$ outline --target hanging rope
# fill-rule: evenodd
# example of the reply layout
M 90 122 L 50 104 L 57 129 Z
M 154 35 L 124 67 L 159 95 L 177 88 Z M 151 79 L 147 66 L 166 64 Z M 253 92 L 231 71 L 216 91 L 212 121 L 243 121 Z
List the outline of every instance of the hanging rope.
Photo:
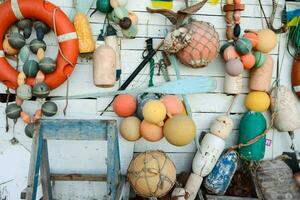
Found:
M 56 36 L 56 37 L 58 44 L 58 48 L 59 52 L 62 57 L 67 63 L 73 67 L 75 67 L 75 66 L 64 54 L 60 47 L 59 42 L 57 38 L 58 34 L 57 35 L 56 22 L 56 11 L 60 8 L 55 8 L 53 11 L 52 19 L 53 21 L 53 29 Z M 63 111 L 64 115 L 66 115 L 66 111 L 68 106 L 69 87 L 69 75 L 65 75 L 67 76 L 67 80 L 66 97 L 66 102 L 65 107 Z
M 285 24 L 284 24 L 279 28 L 274 28 L 273 23 L 274 25 L 275 16 L 278 5 L 277 0 L 272 0 L 272 12 L 270 17 L 269 20 L 267 18 L 262 4 L 261 0 L 258 0 L 260 7 L 260 8 L 262 12 L 267 25 L 269 29 L 270 29 L 276 33 L 276 34 L 285 33 L 287 30 L 287 28 Z M 285 21 L 284 19 L 281 21 Z

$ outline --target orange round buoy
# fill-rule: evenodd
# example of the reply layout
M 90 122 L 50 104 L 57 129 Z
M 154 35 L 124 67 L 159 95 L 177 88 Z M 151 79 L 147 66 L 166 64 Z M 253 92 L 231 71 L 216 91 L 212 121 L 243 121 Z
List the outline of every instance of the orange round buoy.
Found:
M 26 125 L 27 124 L 30 123 L 31 119 L 30 117 L 26 112 L 22 111 L 20 114 L 22 119 Z
M 121 117 L 127 117 L 131 116 L 135 113 L 137 106 L 136 98 L 128 94 L 119 94 L 115 99 L 112 106 L 113 106 L 113 109 L 116 114 Z
M 77 62 L 79 52 L 78 45 L 78 41 L 75 29 L 73 25 L 69 19 L 60 8 L 47 1 L 41 0 L 26 0 L 18 1 L 14 0 L 14 8 L 12 8 L 12 1 L 8 0 L 0 5 L 0 17 L 1 21 L 0 34 L 0 81 L 4 83 L 8 87 L 12 89 L 16 89 L 18 85 L 17 83 L 17 79 L 19 72 L 10 65 L 5 57 L 3 49 L 3 39 L 8 29 L 19 20 L 25 18 L 40 20 L 53 29 L 55 25 L 59 46 L 65 58 L 67 58 L 70 63 L 67 62 L 59 52 L 58 54 L 56 62 L 57 67 L 55 72 L 46 75 L 45 82 L 52 90 L 62 84 L 71 74 Z M 35 83 L 35 77 L 26 78 L 26 84 L 33 86 Z M 55 19 L 55 23 L 53 23 L 53 19 Z
M 294 60 L 292 70 L 291 77 L 293 89 L 296 94 L 300 100 L 300 60 L 296 60 L 299 59 L 300 59 L 300 57 L 298 57 L 298 58 Z
M 255 48 L 258 42 L 258 35 L 256 33 L 250 32 L 246 32 L 248 33 L 245 33 L 243 37 L 244 37 L 250 40 L 252 44 L 253 48 Z
M 249 54 L 246 54 L 240 57 L 241 60 L 243 64 L 245 69 L 251 69 L 255 64 L 255 60 L 256 62 L 255 56 L 251 53 L 247 53 Z
M 155 124 L 150 123 L 145 120 L 143 120 L 141 124 L 140 129 L 141 134 L 144 139 L 153 142 L 158 141 L 163 138 L 163 131 L 162 127 L 159 126 Z
M 182 101 L 177 97 L 174 95 L 166 95 L 161 98 L 161 101 L 165 106 L 167 110 L 167 114 L 170 115 L 172 115 L 181 114 L 184 108 Z

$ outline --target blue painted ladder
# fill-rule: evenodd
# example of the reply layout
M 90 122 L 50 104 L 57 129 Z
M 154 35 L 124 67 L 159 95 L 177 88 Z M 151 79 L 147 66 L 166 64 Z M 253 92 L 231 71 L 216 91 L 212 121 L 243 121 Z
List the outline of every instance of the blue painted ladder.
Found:
M 107 193 L 104 199 L 110 199 L 115 200 L 120 199 L 121 193 L 125 186 L 125 179 L 121 176 L 120 167 L 119 145 L 118 140 L 118 133 L 117 122 L 114 120 L 87 120 L 65 119 L 54 119 L 48 120 L 41 120 L 40 124 L 36 125 L 32 143 L 32 147 L 31 156 L 28 179 L 28 186 L 21 194 L 21 199 L 32 200 L 36 200 L 39 175 L 41 175 L 41 179 L 43 195 L 43 200 L 52 200 L 53 198 L 52 193 L 51 180 L 78 181 L 107 181 Z M 107 175 L 94 175 L 72 174 L 56 175 L 50 173 L 48 154 L 47 140 L 107 140 Z

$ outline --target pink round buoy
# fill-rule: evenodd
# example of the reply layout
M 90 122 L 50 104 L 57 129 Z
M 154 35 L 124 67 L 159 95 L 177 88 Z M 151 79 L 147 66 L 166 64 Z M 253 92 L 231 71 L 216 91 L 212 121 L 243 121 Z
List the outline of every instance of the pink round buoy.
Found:
M 127 94 L 122 94 L 120 95 L 119 95 L 115 98 L 112 107 L 113 105 L 113 109 L 116 114 L 121 117 L 127 117 L 131 116 L 135 113 L 137 106 L 136 98 L 134 96 Z
M 219 45 L 219 38 L 218 34 L 215 29 L 212 25 L 206 22 L 200 21 L 194 21 L 184 26 L 191 32 L 192 36 L 192 40 L 186 47 L 181 50 L 176 54 L 181 63 L 185 65 L 190 66 L 194 68 L 204 67 L 214 59 L 215 59 L 218 53 Z
M 165 106 L 167 110 L 167 114 L 170 115 L 172 115 L 181 114 L 184 108 L 182 101 L 177 97 L 174 95 L 166 95 L 161 98 L 161 101 Z
M 228 47 L 224 50 L 223 57 L 225 61 L 228 61 L 232 59 L 239 58 L 239 55 L 236 50 L 234 46 L 230 46 Z
M 243 68 L 243 63 L 239 60 L 241 59 L 234 59 L 227 61 L 225 67 L 225 71 L 230 75 L 233 76 L 237 76 L 243 72 L 244 66 Z

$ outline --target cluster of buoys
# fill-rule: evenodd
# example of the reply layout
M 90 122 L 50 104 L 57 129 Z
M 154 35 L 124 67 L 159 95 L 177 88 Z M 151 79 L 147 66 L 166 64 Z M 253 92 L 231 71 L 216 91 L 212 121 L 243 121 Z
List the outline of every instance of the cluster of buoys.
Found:
M 71 74 L 76 64 L 78 55 L 78 42 L 74 27 L 62 10 L 48 1 L 46 7 L 44 1 L 36 0 L 24 0 L 21 4 L 17 1 L 13 2 L 17 5 L 12 6 L 11 1 L 4 2 L 1 6 L 0 18 L 4 23 L 0 30 L 0 35 L 4 36 L 7 31 L 6 37 L 0 39 L 3 44 L 3 53 L 0 57 L 1 66 L 0 75 L 0 80 L 10 88 L 16 90 L 16 102 L 7 105 L 5 112 L 8 118 L 13 119 L 15 123 L 20 116 L 26 125 L 25 132 L 28 137 L 32 137 L 34 133 L 36 123 L 44 116 L 50 117 L 55 115 L 58 109 L 56 104 L 51 101 L 46 101 L 51 89 L 55 88 L 62 84 Z M 59 52 L 56 61 L 49 57 L 45 57 L 46 43 L 43 41 L 45 34 L 49 32 L 50 27 L 54 27 L 59 44 Z M 37 98 L 39 104 L 38 108 L 32 117 L 26 112 L 21 107 L 24 101 L 32 98 L 33 96 Z M 19 71 L 10 66 L 5 57 L 6 56 L 18 56 L 18 66 L 23 63 L 23 70 Z M 31 40 L 28 47 L 26 44 L 26 39 L 30 38 L 33 28 L 36 32 L 36 39 Z M 35 54 L 38 61 L 29 58 L 31 53 Z M 14 31 L 13 29 L 9 29 L 14 23 L 19 31 Z M 40 21 L 29 19 L 28 18 L 40 19 Z M 32 10 L 38 10 L 39 12 L 32 12 Z
M 140 196 L 147 198 L 153 197 L 158 198 L 165 196 L 168 192 L 172 189 L 176 182 L 176 169 L 174 164 L 170 158 L 164 152 L 156 150 L 157 151 L 148 151 L 141 153 L 137 154 L 130 163 L 127 171 L 127 175 L 129 182 L 136 193 Z
M 244 69 L 251 70 L 251 74 L 250 87 L 251 90 L 266 91 L 270 90 L 270 83 L 272 76 L 273 61 L 270 55 L 265 54 L 269 52 L 276 46 L 277 39 L 275 34 L 272 30 L 268 29 L 263 29 L 258 31 L 246 31 L 243 37 L 238 39 L 234 41 L 230 41 L 226 43 L 221 47 L 220 52 L 221 55 L 226 62 L 225 67 L 225 72 L 226 72 L 224 88 L 225 93 L 230 94 L 240 94 L 242 90 L 242 74 Z
M 121 29 L 124 37 L 129 38 L 135 38 L 137 34 L 138 30 L 137 26 L 138 22 L 138 18 L 136 14 L 132 11 L 128 11 L 125 7 L 127 5 L 128 1 L 128 0 L 97 0 L 96 5 L 96 9 L 101 12 L 107 14 L 109 20 L 120 26 Z
M 255 54 L 255 66 L 251 69 L 250 76 L 249 88 L 250 92 L 248 94 L 245 99 L 245 107 L 249 110 L 242 118 L 239 125 L 239 138 L 238 142 L 242 144 L 248 143 L 252 139 L 263 133 L 267 128 L 267 123 L 265 118 L 262 113 L 268 110 L 270 106 L 271 102 L 270 97 L 268 93 L 270 89 L 272 78 L 273 67 L 274 63 L 272 57 L 266 53 L 270 52 L 276 45 L 277 39 L 275 33 L 269 29 L 263 29 L 256 32 L 249 32 L 245 34 L 245 37 L 249 39 L 256 50 Z M 244 147 L 241 147 L 239 150 L 241 158 L 250 161 L 257 161 L 263 159 L 265 151 L 265 143 L 267 137 L 263 136 L 254 143 Z
M 54 116 L 57 112 L 58 109 L 56 104 L 51 101 L 45 102 L 45 98 L 50 94 L 50 87 L 45 82 L 45 74 L 52 74 L 56 69 L 56 63 L 51 57 L 45 57 L 46 44 L 43 40 L 44 36 L 49 30 L 48 26 L 39 21 L 33 22 L 27 18 L 17 23 L 18 28 L 23 31 L 23 34 L 16 32 L 12 32 L 7 35 L 3 43 L 5 47 L 3 51 L 7 54 L 16 56 L 19 52 L 19 57 L 23 63 L 23 71 L 18 74 L 17 81 L 18 86 L 16 90 L 16 103 L 9 104 L 6 108 L 6 116 L 11 119 L 17 120 L 20 116 L 26 125 L 25 132 L 28 137 L 33 137 L 34 124 L 42 118 L 42 115 L 49 117 Z M 36 111 L 32 118 L 31 116 L 20 108 L 25 100 L 30 100 L 33 96 L 39 99 L 43 102 L 41 108 Z M 33 39 L 30 43 L 30 49 L 25 45 L 26 41 L 25 39 L 29 38 L 31 34 L 32 26 L 36 28 L 37 39 Z M 26 83 L 26 79 L 31 77 L 36 79 L 33 86 Z M 30 52 L 37 55 L 38 62 L 34 60 L 29 60 Z M 11 49 L 14 49 L 15 54 L 12 54 Z
M 121 94 L 116 97 L 113 103 L 113 110 L 118 116 L 126 118 L 121 122 L 120 129 L 120 133 L 126 140 L 135 141 L 142 137 L 146 140 L 153 142 L 158 141 L 164 137 L 170 143 L 177 146 L 183 146 L 189 144 L 194 138 L 196 131 L 196 126 L 192 119 L 186 115 L 185 108 L 181 99 L 174 95 L 165 95 L 160 98 L 154 94 L 143 94 L 138 96 L 137 98 L 128 94 Z
M 200 21 L 192 21 L 192 22 L 169 33 L 166 37 L 164 41 L 164 48 L 167 52 L 172 53 L 176 53 L 177 58 L 179 59 L 182 64 L 195 68 L 204 67 L 208 65 L 213 59 L 215 59 L 218 54 L 219 44 L 219 36 L 214 27 L 210 24 L 206 22 Z

